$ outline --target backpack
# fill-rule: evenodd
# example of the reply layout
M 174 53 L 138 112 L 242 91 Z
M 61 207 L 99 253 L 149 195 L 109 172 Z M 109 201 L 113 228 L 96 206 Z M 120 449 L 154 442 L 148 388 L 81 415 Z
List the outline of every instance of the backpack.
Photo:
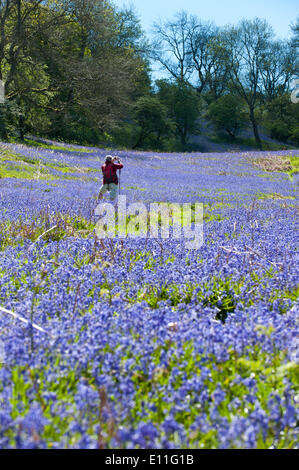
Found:
M 117 177 L 112 171 L 112 165 L 109 165 L 105 164 L 102 169 L 104 177 L 104 184 L 108 184 L 112 183 L 117 184 Z

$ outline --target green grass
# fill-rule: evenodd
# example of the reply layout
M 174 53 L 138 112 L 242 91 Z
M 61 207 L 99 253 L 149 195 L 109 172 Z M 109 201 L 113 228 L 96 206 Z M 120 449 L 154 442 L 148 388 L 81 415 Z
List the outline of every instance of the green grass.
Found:
M 43 167 L 37 168 L 27 167 L 20 165 L 0 164 L 0 178 L 24 179 L 29 180 L 44 180 L 48 181 L 61 180 L 79 180 L 83 179 L 79 176 L 69 176 L 63 173 L 57 175 L 51 174 L 47 168 Z M 93 178 L 88 178 L 83 180 L 93 181 L 97 181 Z
M 130 186 L 126 187 L 127 190 L 131 190 L 142 191 L 147 191 L 147 189 L 145 188 L 141 188 L 137 186 Z
M 223 208 L 233 207 L 233 205 L 227 203 L 219 202 L 221 203 L 216 202 L 213 207 L 212 203 L 203 205 L 204 210 L 203 213 L 203 221 L 207 223 L 212 222 L 219 222 L 226 219 L 228 218 L 222 214 L 218 212 L 214 212 L 218 209 Z M 116 219 L 115 229 L 118 234 L 123 234 L 127 232 L 126 228 L 128 225 L 130 223 L 138 225 L 139 218 L 135 215 L 127 215 L 125 224 L 120 224 L 117 218 Z M 164 223 L 165 225 L 169 224 L 169 227 L 172 227 L 174 223 L 174 219 L 170 209 L 169 217 L 162 218 L 160 213 L 158 219 L 158 223 L 159 229 Z M 181 213 L 180 222 L 182 228 L 190 225 L 190 219 L 187 214 Z M 197 222 L 195 215 L 195 206 L 193 203 L 191 206 L 191 224 Z M 151 224 L 151 218 L 150 214 L 147 214 L 147 232 L 149 232 Z M 171 203 L 168 203 L 168 206 L 171 206 Z
M 68 176 L 69 173 L 73 174 L 76 173 L 94 173 L 100 171 L 96 169 L 81 167 L 79 168 L 71 167 L 59 162 L 52 163 L 52 162 L 32 158 L 0 148 L 0 178 L 38 179 L 41 180 L 70 179 L 80 179 L 79 177 L 73 176 Z M 55 170 L 62 174 L 55 175 L 51 174 L 50 169 Z
M 47 144 L 26 138 L 25 139 L 23 143 L 31 147 L 35 147 L 45 149 L 60 151 L 76 152 L 83 153 L 92 153 L 95 151 L 90 149 L 85 149 L 74 147 L 68 147 L 51 144 Z
M 257 199 L 261 200 L 268 199 L 281 200 L 290 199 L 294 200 L 296 198 L 293 196 L 285 196 L 278 193 L 257 193 Z
M 73 217 L 67 214 L 57 213 L 53 217 L 45 213 L 41 212 L 39 216 L 32 220 L 27 222 L 19 219 L 15 221 L 7 221 L 0 223 L 0 251 L 5 249 L 9 246 L 23 246 L 25 241 L 35 242 L 41 237 L 45 242 L 55 241 L 59 241 L 67 237 L 76 237 L 85 238 L 91 235 L 96 225 L 82 217 Z M 53 227 L 53 230 L 47 231 L 49 227 Z
M 35 168 L 31 166 L 16 165 L 12 165 L 8 163 L 2 163 L 0 166 L 0 178 L 10 178 L 25 179 L 32 180 L 36 179 L 41 180 L 50 180 L 59 179 L 59 176 L 55 176 L 49 173 L 49 171 L 43 168 Z
M 289 171 L 289 175 L 292 177 L 295 174 L 299 173 L 299 157 L 297 156 L 290 156 L 289 159 L 293 170 Z

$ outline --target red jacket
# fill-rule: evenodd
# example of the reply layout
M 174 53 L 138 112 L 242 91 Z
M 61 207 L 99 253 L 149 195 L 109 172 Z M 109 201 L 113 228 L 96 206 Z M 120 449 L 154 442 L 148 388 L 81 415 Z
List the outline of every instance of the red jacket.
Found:
M 109 162 L 102 165 L 103 179 L 103 184 L 107 184 L 111 183 L 118 184 L 117 170 L 119 170 L 123 168 L 123 164 L 117 164 L 113 162 Z

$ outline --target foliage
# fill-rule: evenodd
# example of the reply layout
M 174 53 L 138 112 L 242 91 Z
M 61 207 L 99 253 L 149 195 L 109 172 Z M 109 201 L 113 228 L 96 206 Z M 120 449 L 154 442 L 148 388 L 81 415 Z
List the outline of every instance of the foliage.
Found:
M 225 95 L 220 98 L 212 103 L 210 105 L 208 109 L 208 117 L 214 126 L 218 131 L 226 131 L 230 137 L 235 137 L 238 133 L 238 132 L 244 128 L 247 122 L 247 117 L 244 111 L 243 106 L 238 97 L 233 95 Z
M 145 40 L 138 20 L 130 9 L 116 10 L 105 0 L 88 1 L 30 2 L 13 0 L 1 3 L 0 14 L 4 27 L 0 48 L 0 77 L 5 80 L 6 101 L 17 104 L 19 111 L 13 124 L 22 140 L 27 132 L 64 138 L 70 140 L 84 142 L 98 143 L 107 131 L 111 133 L 126 115 L 135 97 L 149 86 L 147 57 L 140 49 Z M 3 121 L 2 135 L 6 140 L 11 134 L 10 129 Z
M 213 115 L 213 103 L 225 102 L 231 94 L 239 96 L 239 111 L 226 105 L 231 120 L 228 133 L 237 133 L 236 124 L 243 122 L 241 109 L 246 109 L 255 139 L 255 146 L 268 148 L 261 139 L 259 126 L 263 123 L 271 136 L 296 145 L 298 112 L 284 102 L 298 70 L 296 47 L 297 23 L 292 26 L 293 37 L 290 41 L 276 40 L 269 24 L 261 19 L 243 20 L 236 26 L 220 27 L 183 11 L 177 13 L 174 18 L 154 25 L 154 42 L 150 44 L 143 31 L 138 16 L 132 7 L 117 8 L 110 0 L 38 0 L 31 2 L 24 0 L 2 0 L 0 4 L 0 21 L 2 33 L 0 39 L 0 77 L 5 83 L 6 102 L 0 105 L 0 138 L 5 141 L 24 140 L 27 134 L 82 144 L 130 147 L 174 151 L 191 149 L 188 143 L 190 135 L 198 133 L 203 107 L 210 107 Z M 136 107 L 150 98 L 157 97 L 167 108 L 167 117 L 153 131 L 151 122 L 140 126 L 136 120 Z M 151 73 L 156 62 L 162 66 L 163 73 L 170 78 L 153 83 Z M 280 117 L 275 117 L 278 107 Z M 153 118 L 149 112 L 149 122 Z
M 140 127 L 140 131 L 137 142 L 133 147 L 134 148 L 143 147 L 146 140 L 154 134 L 158 144 L 162 136 L 167 136 L 174 132 L 174 124 L 168 116 L 167 107 L 159 101 L 157 97 L 154 96 L 140 97 L 136 103 L 134 111 L 134 115 L 136 122 Z
M 280 96 L 279 96 L 269 102 L 265 107 L 264 123 L 269 129 L 272 137 L 284 142 L 291 140 L 297 144 L 296 138 L 291 137 L 296 128 L 299 117 L 299 105 L 291 102 L 289 94 L 285 94 Z
M 154 60 L 162 65 L 164 71 L 173 79 L 189 84 L 208 105 L 230 93 L 239 97 L 240 102 L 247 110 L 257 147 L 261 149 L 263 144 L 260 135 L 259 127 L 261 107 L 276 98 L 288 92 L 292 80 L 298 73 L 298 58 L 296 52 L 296 24 L 293 28 L 295 38 L 293 42 L 276 40 L 272 28 L 268 22 L 259 18 L 251 20 L 243 19 L 235 26 L 220 28 L 209 22 L 205 22 L 193 15 L 189 15 L 186 11 L 181 11 L 175 15 L 172 20 L 154 24 L 155 37 L 152 46 L 152 56 Z
M 198 133 L 198 128 L 197 123 L 199 112 L 199 100 L 197 95 L 193 88 L 186 82 L 177 81 L 174 83 L 163 80 L 159 80 L 156 82 L 158 89 L 157 96 L 163 104 L 167 107 L 169 116 L 176 123 L 176 132 L 179 138 L 183 150 L 184 150 L 188 141 L 188 137 L 193 133 Z

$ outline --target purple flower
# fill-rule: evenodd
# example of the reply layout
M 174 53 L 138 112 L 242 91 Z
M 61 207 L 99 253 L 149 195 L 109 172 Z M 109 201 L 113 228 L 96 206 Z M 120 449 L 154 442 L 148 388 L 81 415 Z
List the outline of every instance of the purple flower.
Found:
M 27 431 L 30 433 L 34 432 L 37 434 L 41 434 L 44 428 L 50 421 L 44 417 L 42 410 L 37 403 L 33 403 L 30 409 L 26 415 L 22 418 L 18 418 L 17 421 L 20 425 L 22 429 Z

